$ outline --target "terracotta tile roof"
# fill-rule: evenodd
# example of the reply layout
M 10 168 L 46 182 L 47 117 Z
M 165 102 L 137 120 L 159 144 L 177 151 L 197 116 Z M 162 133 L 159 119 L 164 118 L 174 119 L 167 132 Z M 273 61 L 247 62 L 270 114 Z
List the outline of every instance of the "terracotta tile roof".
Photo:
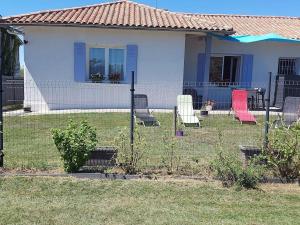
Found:
M 198 14 L 185 14 L 188 15 L 193 16 L 196 18 L 207 20 L 212 22 L 221 23 L 232 27 L 237 32 L 233 35 L 259 35 L 271 33 L 276 33 L 285 37 L 290 38 L 296 39 L 300 39 L 300 17 L 290 17 L 268 16 L 254 16 L 232 15 L 220 15 Z
M 208 21 L 204 19 L 198 18 L 180 13 L 175 13 L 159 9 L 129 1 L 122 0 L 120 1 L 81 7 L 46 11 L 7 17 L 3 18 L 0 23 L 15 25 L 82 25 L 108 27 L 150 29 L 173 29 L 191 31 L 213 31 L 227 33 L 233 33 L 232 27 L 221 25 L 223 24 Z

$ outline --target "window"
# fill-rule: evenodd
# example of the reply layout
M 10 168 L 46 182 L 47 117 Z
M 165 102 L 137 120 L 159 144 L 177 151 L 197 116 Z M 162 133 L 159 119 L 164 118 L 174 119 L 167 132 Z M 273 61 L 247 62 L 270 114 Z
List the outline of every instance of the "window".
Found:
M 279 59 L 278 68 L 278 75 L 296 75 L 296 65 L 297 59 L 295 58 L 281 58 Z
M 210 66 L 210 74 L 209 81 L 212 82 L 220 82 L 222 81 L 223 67 L 223 57 L 211 57 Z
M 210 66 L 209 82 L 225 83 L 236 82 L 239 80 L 240 66 L 241 57 L 239 56 L 218 56 L 214 57 L 211 57 Z
M 124 49 L 109 49 L 109 75 L 119 75 L 121 80 L 124 80 Z
M 115 81 L 113 82 L 123 81 L 125 76 L 124 72 L 125 70 L 125 50 L 120 48 L 90 48 L 89 51 L 89 79 L 96 76 L 99 80 L 99 75 L 102 77 L 101 80 L 106 81 Z
M 89 69 L 89 78 L 91 78 L 91 75 L 96 74 L 100 74 L 104 76 L 105 74 L 105 49 L 103 48 L 91 48 L 90 51 Z

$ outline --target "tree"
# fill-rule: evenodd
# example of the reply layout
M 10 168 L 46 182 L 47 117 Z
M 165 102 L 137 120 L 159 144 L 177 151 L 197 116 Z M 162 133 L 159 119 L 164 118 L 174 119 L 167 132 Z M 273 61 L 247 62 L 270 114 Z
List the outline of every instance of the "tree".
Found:
M 14 76 L 16 69 L 18 65 L 19 55 L 19 48 L 22 43 L 22 42 L 18 36 L 7 32 L 7 29 L 3 28 L 0 28 L 1 36 L 2 55 L 1 56 L 2 59 L 1 64 L 2 76 Z

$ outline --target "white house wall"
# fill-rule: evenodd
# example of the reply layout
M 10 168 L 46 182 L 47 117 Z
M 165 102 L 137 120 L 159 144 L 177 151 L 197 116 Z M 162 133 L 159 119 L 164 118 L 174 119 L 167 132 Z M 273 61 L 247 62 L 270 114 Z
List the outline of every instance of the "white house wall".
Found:
M 185 41 L 185 34 L 180 32 L 171 32 L 143 31 L 103 29 L 83 28 L 49 27 L 25 27 L 25 35 L 24 39 L 29 42 L 25 46 L 25 97 L 24 106 L 31 106 L 33 111 L 39 111 L 53 109 L 86 108 L 128 108 L 130 103 L 130 84 L 111 84 L 79 83 L 74 81 L 74 42 L 84 42 L 88 45 L 115 46 L 125 46 L 131 44 L 138 45 L 138 60 L 136 93 L 148 94 L 149 102 L 151 108 L 172 108 L 176 103 L 176 96 L 182 92 L 182 88 L 184 65 Z
M 250 44 L 232 42 L 228 41 L 222 41 L 213 37 L 211 54 L 235 55 L 250 54 L 254 55 L 253 68 L 252 87 L 267 87 L 268 79 L 268 73 L 273 72 L 273 87 L 271 96 L 273 96 L 275 76 L 277 75 L 279 57 L 300 57 L 300 44 L 265 42 L 250 43 Z M 205 44 L 204 39 L 194 38 L 186 38 L 186 46 L 184 80 L 185 83 L 191 83 L 196 82 L 197 70 L 197 57 L 199 53 L 204 53 L 205 49 Z M 211 96 L 218 96 L 225 99 L 225 96 L 230 96 L 230 91 L 226 88 L 213 88 Z

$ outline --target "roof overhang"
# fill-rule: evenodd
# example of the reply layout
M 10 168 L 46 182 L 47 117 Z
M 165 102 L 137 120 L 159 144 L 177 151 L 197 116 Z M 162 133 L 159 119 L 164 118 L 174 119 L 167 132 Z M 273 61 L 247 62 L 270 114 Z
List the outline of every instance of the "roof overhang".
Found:
M 223 36 L 215 35 L 218 39 L 234 42 L 243 43 L 247 43 L 266 42 L 271 42 L 290 43 L 295 43 L 300 44 L 300 39 L 293 39 L 284 37 L 280 35 L 273 33 L 269 33 L 271 34 L 259 35 L 249 35 L 231 36 Z
M 16 23 L 4 23 L 0 21 L 0 26 L 13 27 L 44 27 L 66 27 L 87 28 L 92 28 L 113 29 L 129 30 L 160 31 L 166 31 L 179 32 L 200 33 L 212 33 L 220 35 L 220 36 L 225 35 L 225 36 L 229 35 L 233 35 L 235 32 L 234 30 L 215 30 L 203 29 L 199 29 L 175 28 L 171 28 L 165 27 L 167 28 L 161 27 L 163 28 L 155 27 L 131 26 L 109 25 L 85 24 L 77 24 L 69 23 L 71 24 L 64 23 L 60 24 L 58 23 L 52 24 L 54 23 L 22 23 L 24 24 Z

